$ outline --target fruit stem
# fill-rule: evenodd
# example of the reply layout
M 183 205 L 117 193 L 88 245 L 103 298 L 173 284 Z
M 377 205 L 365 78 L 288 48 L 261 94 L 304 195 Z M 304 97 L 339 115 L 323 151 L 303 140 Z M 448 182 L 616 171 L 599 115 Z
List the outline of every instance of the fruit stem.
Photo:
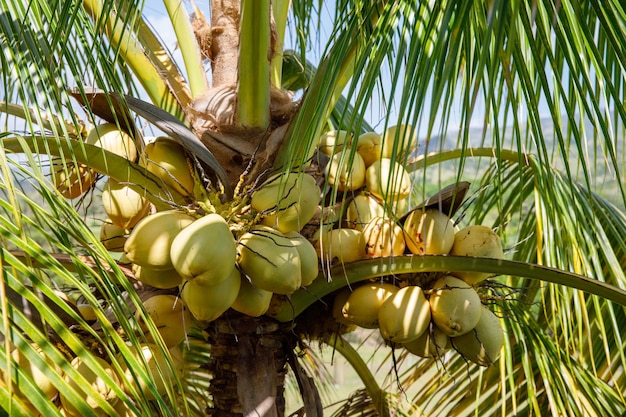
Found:
M 385 417 L 389 417 L 389 411 L 384 402 L 384 393 L 378 384 L 374 376 L 363 359 L 353 347 L 343 338 L 339 335 L 333 333 L 325 343 L 340 353 L 353 368 L 363 383 L 365 388 L 373 402 L 379 415 Z

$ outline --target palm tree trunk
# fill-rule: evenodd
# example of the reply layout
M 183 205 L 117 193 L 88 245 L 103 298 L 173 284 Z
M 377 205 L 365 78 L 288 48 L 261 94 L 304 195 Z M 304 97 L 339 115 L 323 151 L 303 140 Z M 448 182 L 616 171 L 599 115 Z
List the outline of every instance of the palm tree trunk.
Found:
M 220 417 L 243 416 L 264 416 L 273 417 L 283 416 L 285 412 L 284 384 L 287 367 L 288 352 L 293 350 L 296 340 L 286 326 L 266 317 L 254 318 L 230 311 L 209 325 L 207 329 L 211 353 L 211 358 L 208 367 L 212 375 L 209 390 L 213 400 L 213 407 L 207 415 Z

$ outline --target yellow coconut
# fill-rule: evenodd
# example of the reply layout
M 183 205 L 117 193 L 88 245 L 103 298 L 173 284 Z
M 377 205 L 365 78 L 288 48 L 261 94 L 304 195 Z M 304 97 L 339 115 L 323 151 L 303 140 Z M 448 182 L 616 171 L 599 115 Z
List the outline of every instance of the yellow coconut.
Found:
M 248 276 L 255 287 L 278 294 L 290 294 L 299 288 L 302 282 L 301 271 L 302 267 L 298 251 L 290 239 L 278 231 L 266 226 L 256 226 L 241 236 L 238 243 L 238 263 L 244 273 Z
M 97 398 L 105 401 L 114 406 L 119 399 L 112 387 L 107 385 L 102 376 L 102 371 L 98 370 L 92 370 L 90 366 L 80 358 L 76 357 L 71 362 L 71 366 L 87 380 L 88 387 L 83 382 L 78 381 L 69 374 L 64 375 L 65 381 L 78 392 L 87 403 L 91 409 L 92 415 L 101 416 L 106 416 L 108 415 L 97 402 Z M 99 364 L 105 374 L 118 386 L 121 385 L 118 376 L 112 366 L 103 359 L 99 357 L 93 357 L 92 359 Z M 63 406 L 70 414 L 77 415 L 83 415 L 73 404 L 69 399 L 60 392 L 60 399 Z
M 132 270 L 135 278 L 145 284 L 160 289 L 168 289 L 176 287 L 182 283 L 183 278 L 175 269 L 161 270 L 155 270 L 135 264 L 132 264 Z
M 101 226 L 100 231 L 100 241 L 106 249 L 112 252 L 124 252 L 124 245 L 130 232 L 129 229 L 115 225 L 108 217 Z
M 377 283 L 366 283 L 356 288 L 349 296 L 342 309 L 342 313 L 346 320 L 360 327 L 373 329 L 378 327 L 378 314 L 381 306 L 387 298 L 398 292 L 399 288 L 391 284 L 387 283 L 375 282 Z
M 362 187 L 365 183 L 365 176 L 366 168 L 362 157 L 357 153 L 350 155 L 349 150 L 341 153 L 337 153 L 332 156 L 326 168 L 327 181 L 331 186 L 335 186 L 338 191 L 352 190 L 356 190 Z
M 366 193 L 359 194 L 351 200 L 347 207 L 345 215 L 345 222 L 347 227 L 352 229 L 361 230 L 373 217 L 383 217 L 385 213 L 384 207 L 373 197 Z
M 65 163 L 59 158 L 53 158 L 51 161 L 51 171 L 52 181 L 55 187 L 64 198 L 73 199 L 78 198 L 92 188 L 97 179 L 97 173 L 87 166 L 80 164 L 76 164 L 71 161 L 65 161 Z
M 472 331 L 460 336 L 451 339 L 452 344 L 457 351 L 465 358 L 481 366 L 488 366 L 494 363 L 498 358 L 504 342 L 504 333 L 498 317 L 490 310 L 486 306 L 482 306 L 482 310 L 480 319 Z
M 201 321 L 209 322 L 215 320 L 231 307 L 238 295 L 241 285 L 241 275 L 238 269 L 234 268 L 231 274 L 227 279 L 216 285 L 206 285 L 197 280 L 185 281 L 181 284 L 181 291 L 180 296 L 194 318 Z
M 451 255 L 479 257 L 502 259 L 504 257 L 503 252 L 503 248 L 499 236 L 489 227 L 481 225 L 472 225 L 457 231 L 454 238 L 454 243 L 450 252 Z M 494 274 L 488 273 L 464 271 L 456 271 L 451 273 L 472 285 L 480 283 Z
M 429 209 L 425 211 L 419 209 L 411 212 L 407 217 L 404 223 L 404 233 L 406 245 L 412 253 L 420 255 L 427 254 L 427 255 L 448 254 L 454 242 L 454 223 L 450 218 L 436 209 Z
M 156 270 L 167 270 L 173 268 L 170 253 L 171 244 L 175 236 L 182 230 L 194 222 L 195 218 L 183 212 L 172 210 L 160 212 L 145 217 L 134 227 L 124 246 L 125 254 L 129 261 L 144 267 Z
M 469 332 L 475 327 L 481 316 L 482 306 L 480 298 L 476 291 L 469 285 L 460 279 L 452 276 L 446 276 L 439 279 L 434 283 L 430 297 L 431 316 L 434 323 L 445 333 L 451 337 L 459 336 Z
M 316 279 L 319 273 L 319 265 L 317 253 L 315 247 L 303 236 L 297 232 L 293 231 L 285 234 L 286 237 L 291 241 L 298 252 L 301 266 L 301 286 L 308 286 Z
M 300 231 L 304 225 L 312 219 L 318 207 L 321 194 L 320 189 L 311 175 L 293 172 L 286 175 L 279 174 L 271 177 L 256 191 L 252 194 L 251 203 L 252 208 L 265 214 L 262 221 L 264 225 L 275 228 L 283 233 L 291 231 Z
M 402 165 L 387 158 L 383 158 L 376 161 L 369 166 L 365 173 L 365 184 L 369 192 L 380 200 L 393 205 L 394 201 L 404 199 L 410 195 L 411 191 L 411 180 L 409 174 Z
M 376 161 L 380 159 L 381 155 L 382 147 L 381 143 L 382 139 L 380 135 L 374 132 L 367 132 L 360 135 L 357 140 L 356 149 L 363 159 L 366 168 L 373 164 Z
M 272 299 L 273 293 L 268 291 L 263 290 L 254 286 L 246 277 L 241 277 L 241 286 L 236 299 L 231 306 L 232 309 L 252 317 L 258 317 L 266 313 L 268 310 Z
M 363 234 L 366 244 L 366 256 L 371 257 L 396 256 L 403 255 L 405 248 L 405 242 L 402 228 L 391 219 L 382 217 L 375 217 L 369 221 L 363 229 Z
M 150 316 L 167 347 L 170 348 L 175 346 L 182 342 L 185 337 L 190 325 L 190 318 L 189 311 L 185 309 L 182 301 L 173 295 L 159 294 L 151 297 L 142 302 L 146 313 Z M 147 327 L 145 323 L 141 321 L 141 329 L 147 333 Z M 153 342 L 152 335 L 146 334 L 149 342 Z M 140 319 L 140 314 L 138 310 L 135 318 Z
M 91 304 L 85 303 L 80 303 L 80 302 L 76 304 L 77 309 L 84 320 L 88 322 L 93 322 L 97 320 L 97 316 L 94 308 Z
M 334 229 L 324 235 L 322 235 L 318 241 L 318 253 L 322 262 L 327 263 L 333 263 L 337 262 L 344 263 L 352 262 L 361 259 L 365 258 L 365 239 L 362 232 L 354 229 L 341 228 L 339 229 Z
M 390 296 L 382 303 L 378 312 L 378 321 L 380 332 L 383 338 L 392 342 L 399 343 L 407 342 L 415 339 L 423 334 L 427 329 L 430 323 L 431 317 L 430 305 L 424 294 L 422 288 L 418 286 L 408 286 L 400 289 Z
M 142 195 L 129 186 L 117 182 L 109 178 L 103 187 L 102 196 L 103 209 L 113 223 L 118 226 L 127 229 L 131 229 L 144 217 L 150 212 L 150 202 Z
M 46 368 L 40 369 L 37 364 L 33 363 L 23 352 L 16 348 L 11 351 L 11 356 L 16 363 L 12 367 L 12 371 L 14 375 L 14 388 L 20 396 L 22 394 L 20 390 L 20 376 L 16 371 L 18 367 L 30 377 L 33 381 L 43 392 L 48 398 L 52 399 L 57 395 L 58 391 L 56 387 L 50 379 L 50 373 L 54 372 L 61 374 L 61 369 L 48 357 L 44 353 L 40 347 L 31 342 L 31 347 L 35 349 L 37 353 L 41 356 L 46 363 Z
M 85 140 L 86 143 L 98 146 L 108 151 L 123 157 L 131 161 L 136 161 L 138 156 L 137 148 L 134 141 L 129 134 L 124 131 L 119 129 L 114 123 L 105 123 L 94 127 L 92 130 L 90 130 Z
M 336 293 L 333 300 L 333 308 L 332 313 L 333 317 L 337 322 L 348 325 L 353 325 L 353 323 L 345 317 L 343 312 L 347 301 L 349 297 L 352 293 L 352 291 L 349 287 L 345 287 Z
M 159 396 L 164 396 L 167 392 L 167 386 L 172 385 L 175 379 L 182 374 L 183 364 L 180 355 L 176 355 L 174 349 L 170 349 L 171 367 L 166 353 L 164 352 L 155 344 L 148 343 L 142 344 L 139 351 L 133 352 L 140 364 L 145 362 L 147 366 L 145 368 L 154 380 L 154 386 Z M 149 401 L 156 399 L 155 393 L 149 389 L 148 383 L 135 374 L 138 374 L 130 370 L 124 361 L 121 361 L 121 373 L 126 391 L 132 394 L 132 390 L 143 393 Z
M 183 147 L 170 138 L 166 137 L 157 137 L 155 140 L 147 144 L 145 148 L 145 165 L 147 170 L 157 176 L 166 184 L 182 195 L 187 195 L 193 192 L 194 184 L 194 179 L 189 168 L 185 152 Z
M 318 141 L 318 149 L 326 155 L 331 156 L 336 153 L 341 151 L 346 143 L 350 143 L 352 134 L 346 131 L 342 130 L 334 130 L 323 133 L 320 137 Z
M 381 158 L 390 158 L 394 155 L 401 160 L 407 157 L 417 148 L 418 139 L 416 129 L 413 129 L 411 125 L 406 125 L 403 124 L 389 127 L 381 136 Z
M 419 357 L 439 359 L 451 347 L 450 338 L 436 326 L 433 325 L 419 337 L 411 341 L 403 343 L 402 346 L 409 352 Z
M 173 266 L 184 279 L 191 280 L 200 280 L 207 285 L 215 285 L 225 280 L 232 272 L 235 267 L 237 252 L 235 240 L 225 219 L 218 214 L 212 212 L 197 220 L 177 234 L 171 243 L 170 254 Z

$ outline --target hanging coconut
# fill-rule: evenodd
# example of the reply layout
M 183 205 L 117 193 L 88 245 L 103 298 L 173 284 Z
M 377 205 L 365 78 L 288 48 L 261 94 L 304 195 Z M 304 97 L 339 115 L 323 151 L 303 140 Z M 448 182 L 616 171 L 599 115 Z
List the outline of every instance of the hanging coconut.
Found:
M 382 147 L 381 143 L 382 139 L 380 135 L 374 132 L 367 132 L 360 135 L 357 140 L 356 149 L 362 158 L 364 162 L 366 168 L 373 164 L 376 161 L 380 159 L 381 155 Z
M 402 346 L 409 352 L 417 356 L 425 358 L 432 358 L 437 359 L 441 358 L 444 353 L 451 348 L 450 337 L 442 331 L 437 326 L 433 325 L 430 328 L 417 338 L 411 341 L 403 343 Z
M 183 277 L 173 268 L 165 270 L 155 270 L 135 264 L 132 264 L 132 269 L 135 279 L 147 285 L 161 289 L 168 289 L 176 287 L 182 283 Z
M 97 173 L 93 170 L 85 165 L 81 164 L 76 164 L 71 161 L 64 161 L 60 158 L 52 158 L 50 167 L 53 184 L 62 196 L 69 199 L 74 199 L 79 197 L 93 187 L 97 179 Z
M 302 279 L 301 274 L 302 267 L 298 251 L 290 239 L 278 231 L 266 226 L 256 226 L 241 236 L 238 242 L 238 263 L 242 270 L 250 279 L 254 286 L 278 294 L 291 294 L 301 286 Z
M 268 311 L 272 299 L 273 293 L 256 287 L 245 277 L 241 277 L 241 285 L 237 297 L 230 307 L 234 310 L 252 317 L 259 317 Z
M 504 258 L 502 245 L 499 236 L 489 227 L 481 225 L 473 225 L 464 228 L 456 232 L 453 245 L 450 251 L 450 255 L 480 257 L 500 259 Z M 465 271 L 456 271 L 451 274 L 458 277 L 473 286 L 494 275 L 489 273 Z
M 193 192 L 194 184 L 194 179 L 188 165 L 187 158 L 183 147 L 169 137 L 157 137 L 155 140 L 147 144 L 145 148 L 145 165 L 147 170 L 154 174 L 166 184 L 182 195 L 188 195 Z
M 405 242 L 402 228 L 391 219 L 382 217 L 375 217 L 369 221 L 362 231 L 366 244 L 365 248 L 366 256 L 370 257 L 399 256 L 403 254 L 405 249 Z
M 187 280 L 200 280 L 206 285 L 215 285 L 225 280 L 232 272 L 235 267 L 237 252 L 235 240 L 225 219 L 218 214 L 212 213 L 204 216 L 179 232 L 172 241 L 170 249 L 170 255 L 172 263 L 177 272 Z
M 397 292 L 400 288 L 388 283 L 375 282 L 377 283 L 366 283 L 356 288 L 349 296 L 342 309 L 342 316 L 351 323 L 360 327 L 372 329 L 378 328 L 378 314 L 381 306 L 386 299 Z
M 358 230 L 362 230 L 365 225 L 374 217 L 384 217 L 385 213 L 384 207 L 373 197 L 366 193 L 360 193 L 351 200 L 350 201 L 347 207 L 345 215 L 345 221 L 346 227 Z
M 100 241 L 106 249 L 112 252 L 124 252 L 124 245 L 131 230 L 115 225 L 108 217 L 101 226 L 100 231 Z
M 365 173 L 365 184 L 368 191 L 378 199 L 390 205 L 395 201 L 404 199 L 410 195 L 412 187 L 410 176 L 406 170 L 402 165 L 387 158 L 383 158 L 376 161 L 369 166 Z
M 177 296 L 166 294 L 157 294 L 143 301 L 143 306 L 146 312 L 151 318 L 166 346 L 170 348 L 175 346 L 182 342 L 185 337 L 190 326 L 190 318 L 189 311 L 185 309 L 182 302 Z M 152 335 L 147 332 L 147 325 L 141 319 L 141 315 L 139 309 L 134 316 L 141 322 L 141 328 L 146 334 L 148 342 L 154 342 Z
M 381 158 L 390 158 L 394 156 L 400 160 L 404 159 L 414 152 L 417 147 L 418 141 L 417 134 L 417 130 L 410 125 L 401 124 L 401 125 L 392 126 L 386 129 L 381 136 Z
M 134 162 L 137 160 L 138 154 L 136 146 L 134 141 L 128 133 L 119 129 L 114 123 L 106 123 L 99 125 L 90 130 L 85 140 L 86 143 L 98 146 L 108 151 L 116 154 Z
M 327 181 L 330 185 L 336 187 L 337 191 L 356 190 L 362 187 L 365 183 L 365 173 L 366 171 L 365 164 L 361 156 L 357 152 L 350 156 L 350 150 L 346 150 L 345 152 L 337 153 L 332 156 L 326 168 Z
M 350 143 L 353 134 L 343 130 L 331 130 L 333 131 L 328 131 L 322 134 L 318 140 L 318 149 L 323 153 L 329 156 L 339 152 L 343 149 L 346 144 Z
M 165 270 L 172 269 L 173 266 L 170 255 L 170 247 L 175 236 L 186 227 L 193 223 L 197 219 L 181 211 L 169 210 L 149 215 L 144 218 L 134 227 L 125 244 L 124 248 L 126 257 L 130 262 L 155 270 Z
M 321 261 L 325 263 L 346 263 L 365 258 L 365 240 L 362 232 L 354 229 L 341 228 L 331 230 L 326 234 L 322 235 L 318 241 L 318 251 Z
M 436 280 L 433 285 L 429 300 L 431 309 L 431 314 L 433 322 L 445 333 L 452 338 L 467 333 L 473 329 L 477 324 L 481 314 L 482 306 L 480 298 L 476 291 L 469 285 L 460 279 L 449 275 Z
M 448 254 L 454 242 L 455 229 L 453 221 L 447 216 L 436 209 L 429 209 L 424 211 L 420 209 L 416 209 L 409 214 L 404 223 L 404 234 L 406 245 L 413 254 L 424 255 L 429 255 Z
M 205 322 L 209 322 L 214 320 L 221 316 L 224 312 L 230 308 L 237 298 L 241 285 L 241 275 L 238 269 L 234 268 L 232 272 L 228 278 L 220 283 L 215 285 L 206 285 L 197 280 L 186 280 L 181 284 L 180 296 L 186 306 L 195 319 Z
M 408 286 L 398 290 L 387 298 L 380 306 L 378 313 L 378 325 L 383 338 L 395 343 L 401 343 L 408 342 L 417 338 L 425 332 L 430 324 L 431 316 L 430 306 L 421 287 L 417 286 Z
M 114 225 L 127 229 L 131 229 L 144 217 L 150 212 L 150 202 L 142 195 L 129 186 L 118 182 L 109 178 L 103 187 L 102 196 L 102 205 L 105 212 Z
M 297 250 L 299 255 L 301 267 L 301 286 L 305 287 L 309 285 L 318 277 L 319 271 L 319 261 L 315 247 L 303 236 L 297 232 L 293 231 L 285 234 L 285 235 L 292 243 Z
M 490 309 L 483 305 L 480 318 L 473 330 L 463 335 L 451 338 L 452 345 L 463 357 L 481 366 L 489 366 L 495 362 L 498 358 L 504 342 L 504 333 L 499 319 Z

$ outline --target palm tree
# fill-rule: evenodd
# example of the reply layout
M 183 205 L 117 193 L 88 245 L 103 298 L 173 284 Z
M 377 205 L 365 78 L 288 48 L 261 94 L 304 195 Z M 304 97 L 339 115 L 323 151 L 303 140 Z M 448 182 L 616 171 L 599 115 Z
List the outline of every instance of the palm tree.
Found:
M 285 415 L 285 385 L 296 384 L 306 416 L 322 415 L 320 391 L 326 379 L 310 343 L 317 342 L 342 355 L 362 379 L 364 385 L 338 405 L 335 415 L 619 415 L 625 412 L 626 244 L 625 134 L 626 13 L 620 1 L 512 2 L 350 0 L 328 4 L 294 0 L 220 0 L 207 5 L 164 0 L 185 68 L 159 40 L 160 30 L 142 17 L 142 1 L 2 1 L 0 18 L 2 54 L 1 208 L 2 326 L 0 405 L 10 415 L 113 415 Z M 135 280 L 137 271 L 96 236 L 104 220 L 100 197 L 106 177 L 146 197 L 154 211 L 177 210 L 198 219 L 216 211 L 226 217 L 238 237 L 260 218 L 247 209 L 250 194 L 271 174 L 310 170 L 324 192 L 317 216 L 301 232 L 313 243 L 336 225 L 353 194 L 327 182 L 324 156 L 315 148 L 326 131 L 383 132 L 395 125 L 410 126 L 385 142 L 392 145 L 391 159 L 410 170 L 412 186 L 406 209 L 387 210 L 399 224 L 406 212 L 435 194 L 434 205 L 447 212 L 460 227 L 481 223 L 497 231 L 506 249 L 505 259 L 406 254 L 335 264 L 322 258 L 319 277 L 309 286 L 287 295 L 274 295 L 268 312 L 256 318 L 231 309 L 205 323 L 179 312 L 175 326 L 186 330 L 185 340 L 171 348 L 145 301 L 157 295 L 178 295 L 178 287 L 160 289 Z M 453 351 L 437 360 L 416 358 L 400 346 L 379 344 L 376 358 L 390 373 L 386 378 L 375 378 L 349 327 L 334 320 L 331 306 L 340 291 L 371 281 L 426 282 L 450 270 L 497 274 L 477 287 L 483 302 L 495 311 L 506 336 L 500 358 L 489 367 L 477 366 Z M 181 188 L 146 168 L 145 149 L 149 135 L 166 135 L 184 150 L 194 185 Z M 130 134 L 139 156 L 120 155 L 86 140 L 92 126 L 107 122 Z M 70 201 L 51 177 L 76 175 L 78 167 L 86 183 Z M 346 146 L 338 154 L 345 166 L 356 163 L 356 147 Z M 323 48 L 315 48 L 326 19 L 330 29 Z M 284 47 L 285 32 L 293 35 L 293 51 Z M 44 386 L 36 370 L 42 370 L 52 388 Z M 149 341 L 152 357 L 138 355 Z

